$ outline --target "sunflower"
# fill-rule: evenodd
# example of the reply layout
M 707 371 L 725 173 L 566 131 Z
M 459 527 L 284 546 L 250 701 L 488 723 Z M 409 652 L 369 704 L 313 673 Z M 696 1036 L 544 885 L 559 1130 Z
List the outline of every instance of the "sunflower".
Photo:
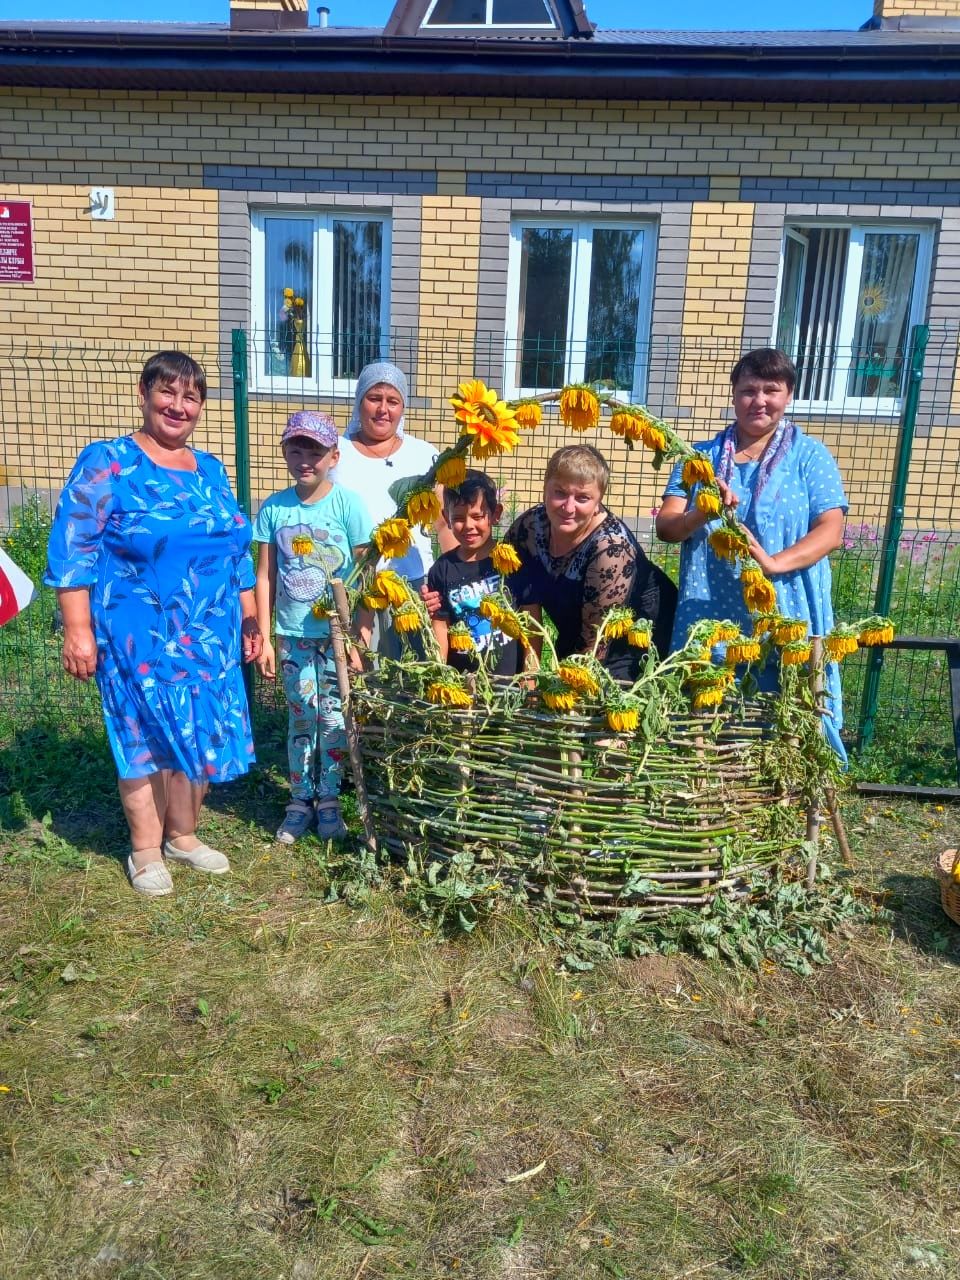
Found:
M 715 481 L 714 469 L 710 459 L 701 453 L 696 452 L 684 462 L 681 475 L 683 484 L 689 488 L 698 482 L 707 485 L 713 485 Z
M 839 662 L 845 657 L 857 650 L 859 646 L 858 636 L 852 630 L 845 628 L 836 628 L 824 638 L 824 649 L 828 659 Z
M 773 638 L 776 645 L 782 647 L 806 640 L 808 632 L 808 624 L 802 620 L 781 618 L 773 627 Z
M 529 643 L 520 617 L 514 610 L 501 608 L 495 626 L 508 638 L 518 640 L 526 648 Z
M 564 424 L 576 431 L 584 431 L 598 426 L 600 412 L 600 405 L 596 393 L 588 386 L 581 384 L 573 384 L 563 388 L 559 402 L 559 412 Z
M 494 567 L 499 574 L 507 576 L 521 569 L 521 562 L 514 547 L 508 543 L 500 542 L 495 544 L 491 552 L 491 559 Z
M 438 483 L 448 488 L 458 488 L 463 482 L 466 475 L 466 461 L 463 453 L 453 453 L 437 465 L 435 476 Z
M 623 437 L 633 438 L 632 435 L 627 436 L 632 424 L 635 420 L 633 415 L 622 410 L 616 410 L 611 416 L 609 420 L 608 425 L 613 434 Z
M 753 633 L 755 637 L 761 637 L 771 631 L 780 619 L 776 613 L 772 611 L 768 613 L 762 613 L 754 619 L 753 628 Z
M 629 645 L 641 649 L 649 649 L 652 641 L 652 632 L 648 623 L 641 621 L 635 621 L 627 632 L 627 640 Z
M 751 663 L 759 660 L 761 656 L 761 645 L 757 639 L 741 637 L 739 640 L 729 643 L 726 649 L 724 661 L 726 666 L 733 667 L 745 663 Z
M 613 640 L 626 637 L 635 620 L 632 610 L 621 605 L 611 610 L 604 620 L 602 626 L 604 639 Z
M 735 563 L 741 559 L 749 558 L 749 549 L 745 534 L 738 526 L 726 524 L 708 534 L 708 541 L 715 554 L 721 559 Z
M 809 661 L 812 653 L 812 645 L 807 641 L 802 639 L 783 646 L 781 653 L 781 661 L 784 666 L 801 665 Z
M 471 437 L 471 452 L 474 457 L 481 460 L 513 450 L 519 441 L 516 417 L 503 400 L 498 399 L 495 391 L 488 389 L 482 381 L 476 379 L 460 384 L 457 394 L 451 398 L 457 419 L 461 422 L 464 435 Z
M 461 621 L 451 626 L 448 632 L 448 642 L 450 651 L 464 653 L 474 653 L 477 648 L 467 625 Z
M 865 620 L 860 624 L 859 641 L 860 645 L 867 647 L 890 644 L 894 638 L 895 632 L 892 622 L 888 618 L 875 616 Z
M 655 452 L 662 452 L 666 450 L 667 444 L 666 434 L 660 425 L 652 420 L 642 426 L 640 439 L 645 446 Z
M 288 298 L 293 299 L 294 295 L 294 291 L 292 287 L 285 287 L 283 290 L 283 294 L 284 298 Z
M 709 686 L 701 689 L 694 694 L 692 705 L 694 710 L 701 710 L 721 705 L 725 695 L 725 690 L 718 686 Z
M 699 489 L 695 499 L 695 507 L 703 514 L 709 518 L 718 517 L 722 511 L 722 502 L 718 492 L 709 488 Z
M 517 423 L 521 428 L 531 430 L 536 429 L 542 421 L 542 407 L 537 400 L 530 399 L 521 401 L 517 404 L 514 410 L 514 415 Z
M 741 638 L 741 631 L 737 624 L 728 620 L 723 620 L 714 623 L 706 642 L 709 649 L 718 644 L 734 642 Z
M 696 674 L 685 682 L 692 696 L 692 705 L 694 710 L 700 710 L 721 705 L 729 686 L 733 685 L 734 677 L 733 671 L 726 669 L 709 668 Z
M 776 595 L 774 585 L 758 570 L 759 577 L 752 576 L 748 582 L 743 582 L 743 574 L 740 579 L 743 584 L 743 597 L 746 608 L 750 613 L 765 615 L 770 613 L 776 608 Z
M 390 603 L 386 596 L 373 592 L 367 592 L 362 595 L 361 599 L 364 606 L 373 611 L 381 611 L 387 609 Z
M 387 558 L 396 558 L 403 557 L 410 550 L 412 543 L 412 532 L 409 525 L 402 518 L 394 517 L 385 520 L 373 530 L 372 539 L 381 555 Z
M 745 587 L 750 584 L 766 580 L 763 572 L 756 563 L 751 561 L 742 567 L 740 573 L 740 579 L 741 585 Z
M 422 618 L 416 606 L 411 599 L 394 612 L 393 621 L 395 630 L 399 633 L 409 633 L 422 629 Z
M 581 694 L 596 695 L 599 691 L 599 684 L 592 672 L 586 666 L 572 662 L 561 662 L 557 669 L 557 675 L 560 681 L 569 688 Z
M 328 619 L 331 615 L 330 601 L 323 599 L 319 599 L 312 604 L 310 612 L 315 619 L 322 620 Z
M 315 544 L 312 538 L 307 535 L 295 535 L 291 540 L 291 547 L 292 551 L 295 556 L 305 556 L 310 554 L 314 549 Z
M 541 688 L 541 695 L 545 706 L 552 711 L 565 713 L 573 710 L 577 700 L 577 696 L 575 692 L 559 684 L 555 687 Z
M 433 682 L 426 688 L 426 698 L 431 702 L 437 705 L 458 708 L 469 708 L 472 704 L 472 700 L 469 694 L 459 685 L 448 679 Z
M 440 502 L 434 489 L 430 488 L 415 492 L 408 497 L 406 505 L 406 519 L 411 525 L 418 524 L 425 533 L 435 524 L 440 515 Z
M 375 576 L 372 594 L 384 597 L 391 606 L 400 607 L 410 599 L 410 593 L 406 584 L 398 574 L 391 570 L 380 570 Z
M 486 597 L 480 603 L 478 611 L 481 615 L 491 622 L 494 627 L 498 627 L 501 618 L 504 612 L 503 608 L 497 601 L 490 597 Z
M 623 733 L 635 732 L 639 724 L 639 707 L 628 703 L 607 708 L 605 715 L 607 726 L 613 731 Z

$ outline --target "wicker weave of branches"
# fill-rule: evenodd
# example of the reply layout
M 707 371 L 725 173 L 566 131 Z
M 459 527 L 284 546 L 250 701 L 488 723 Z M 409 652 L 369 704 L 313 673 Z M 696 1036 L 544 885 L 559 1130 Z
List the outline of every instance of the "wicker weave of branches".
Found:
M 549 714 L 531 698 L 460 710 L 441 708 L 373 672 L 352 689 L 372 822 L 380 848 L 395 858 L 448 859 L 463 851 L 537 892 L 576 906 L 582 914 L 604 916 L 628 907 L 654 918 L 682 906 L 698 908 L 719 892 L 744 896 L 757 875 L 800 850 L 804 837 L 804 804 L 799 780 L 778 769 L 778 761 L 797 760 L 797 740 L 779 734 L 769 706 L 748 702 L 734 714 L 670 716 L 668 731 L 647 742 L 641 735 L 614 735 L 600 714 Z

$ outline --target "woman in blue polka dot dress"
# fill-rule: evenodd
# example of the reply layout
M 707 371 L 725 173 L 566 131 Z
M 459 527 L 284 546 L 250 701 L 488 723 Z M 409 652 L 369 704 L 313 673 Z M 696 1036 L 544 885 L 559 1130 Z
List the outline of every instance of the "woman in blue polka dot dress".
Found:
M 824 444 L 805 435 L 785 414 L 796 382 L 796 368 L 784 353 L 771 347 L 748 352 L 735 364 L 731 376 L 735 420 L 710 441 L 695 446 L 711 459 L 724 503 L 735 508 L 746 532 L 752 557 L 775 586 L 778 611 L 784 616 L 807 621 L 811 635 L 825 635 L 833 626 L 829 553 L 841 546 L 847 500 L 837 464 Z M 738 568 L 714 555 L 706 536 L 719 523 L 704 516 L 695 506 L 696 488 L 688 494 L 682 489 L 680 464 L 671 475 L 656 521 L 656 532 L 663 541 L 682 543 L 679 600 L 671 647 L 681 647 L 692 624 L 704 618 L 728 619 L 738 622 L 748 633 L 753 623 L 743 601 Z M 847 759 L 840 737 L 842 710 L 839 672 L 836 662 L 827 664 L 825 735 L 843 761 Z M 775 682 L 776 670 L 768 667 L 760 686 L 770 687 Z

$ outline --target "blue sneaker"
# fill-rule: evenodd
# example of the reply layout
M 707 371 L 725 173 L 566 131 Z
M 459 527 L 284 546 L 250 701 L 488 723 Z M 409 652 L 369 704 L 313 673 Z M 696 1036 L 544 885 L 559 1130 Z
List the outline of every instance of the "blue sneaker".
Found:
M 321 840 L 336 839 L 344 837 L 347 833 L 347 829 L 343 821 L 338 800 L 334 798 L 316 801 L 317 834 Z
M 285 844 L 291 844 L 295 842 L 310 830 L 314 820 L 314 813 L 312 805 L 308 802 L 294 799 L 287 806 L 285 816 L 276 833 L 276 840 Z

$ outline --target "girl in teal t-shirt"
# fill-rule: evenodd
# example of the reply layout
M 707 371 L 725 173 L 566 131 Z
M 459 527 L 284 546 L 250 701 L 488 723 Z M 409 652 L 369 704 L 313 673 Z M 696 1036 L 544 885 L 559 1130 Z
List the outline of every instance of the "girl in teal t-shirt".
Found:
M 372 525 L 361 497 L 327 478 L 339 459 L 337 427 L 327 414 L 306 411 L 292 414 L 280 440 L 284 457 L 295 485 L 266 499 L 255 521 L 253 539 L 260 544 L 256 589 L 258 621 L 265 639 L 257 669 L 268 679 L 275 678 L 278 659 L 289 710 L 288 746 L 291 798 L 276 838 L 289 845 L 306 833 L 316 819 L 318 834 L 325 839 L 345 834 L 339 804 L 341 765 L 347 746 L 327 618 L 315 616 L 314 605 L 321 600 L 332 606 L 329 580 L 345 574 L 358 550 L 369 542 Z M 269 641 L 271 616 L 275 614 L 276 648 Z

